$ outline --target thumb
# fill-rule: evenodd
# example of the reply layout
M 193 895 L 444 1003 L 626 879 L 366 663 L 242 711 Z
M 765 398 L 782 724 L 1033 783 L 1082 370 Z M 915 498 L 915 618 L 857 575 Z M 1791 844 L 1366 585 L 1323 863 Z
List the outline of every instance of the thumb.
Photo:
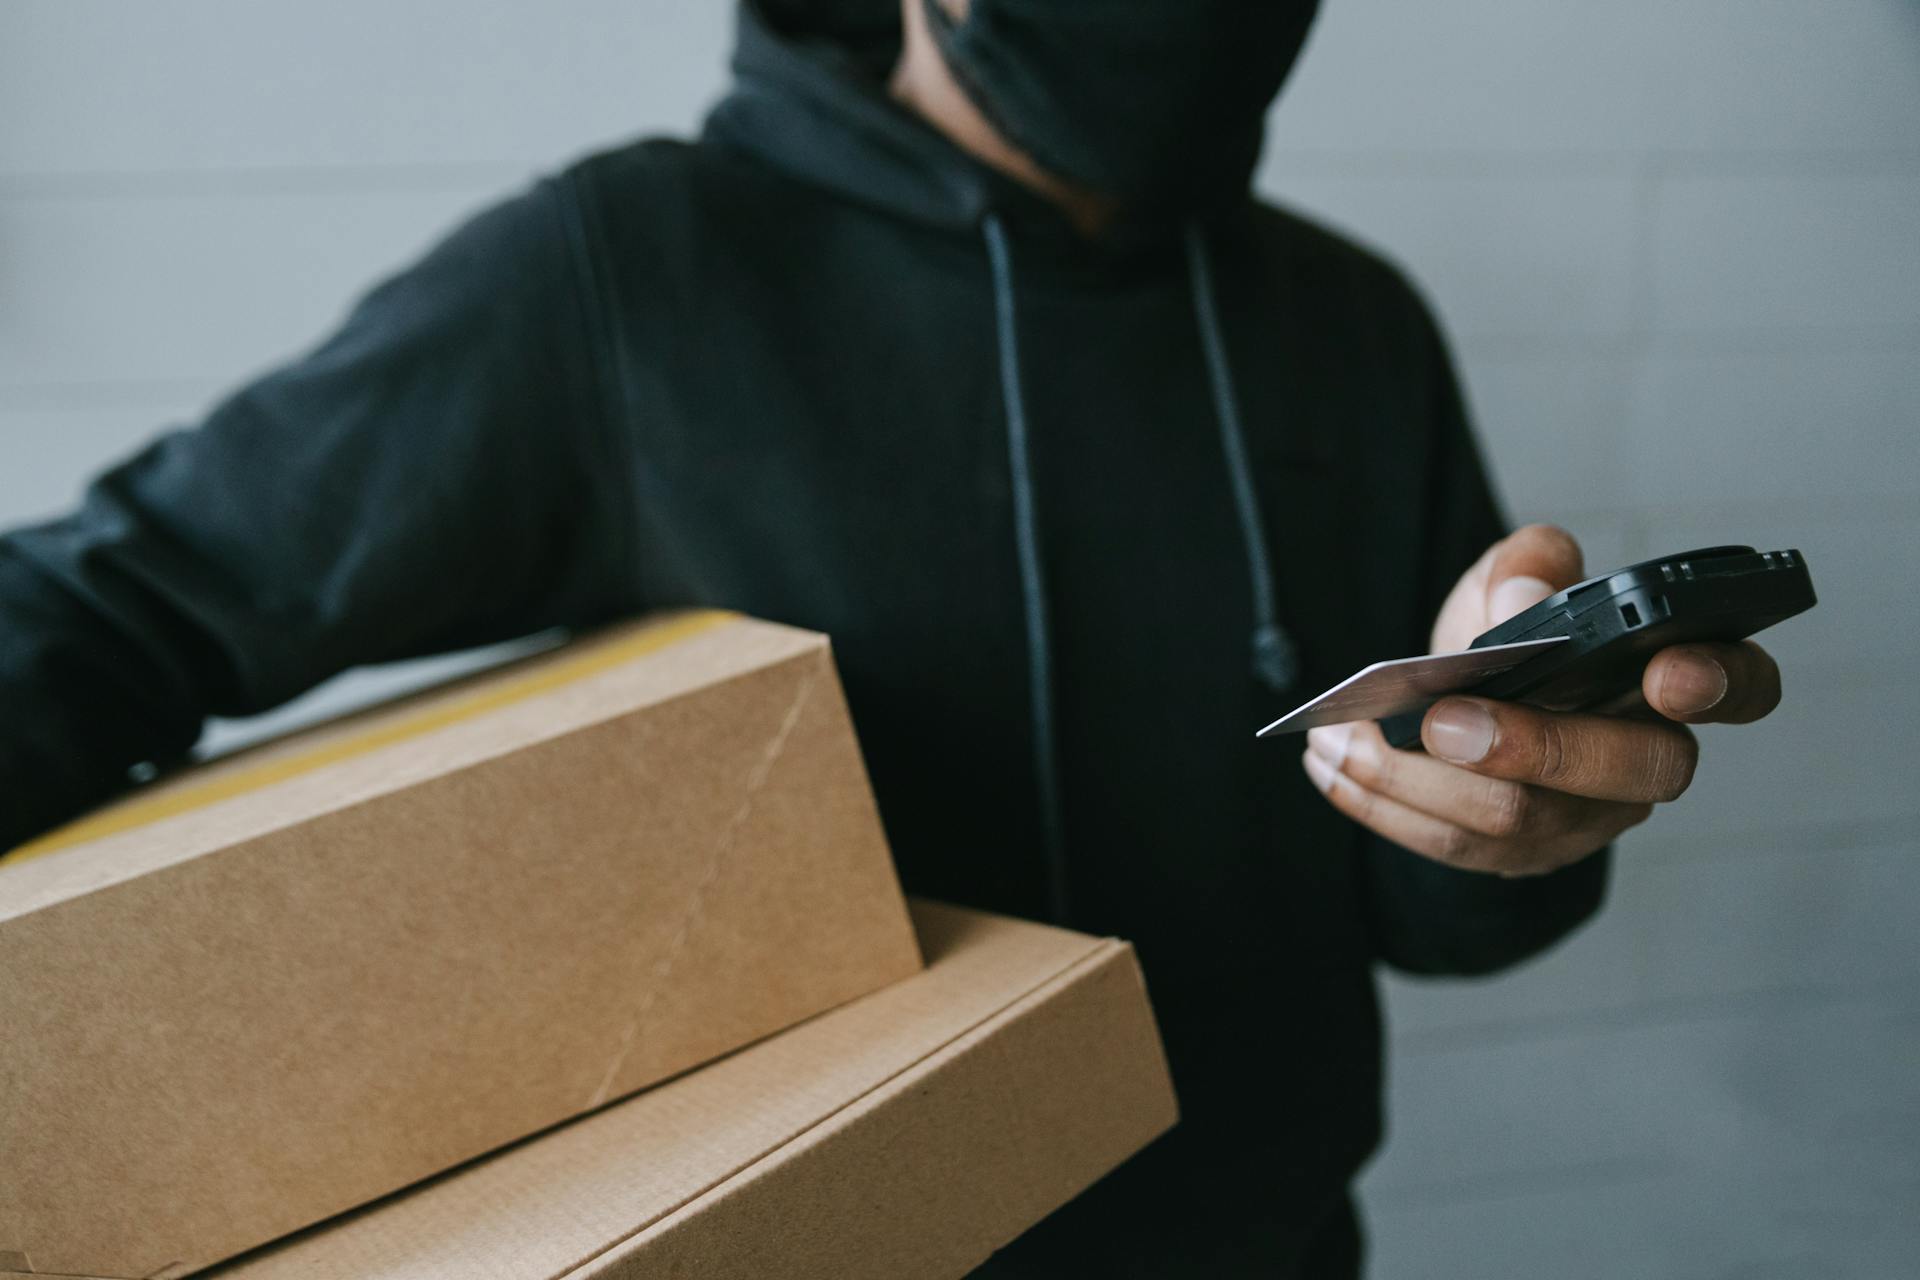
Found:
M 1488 571 L 1486 614 L 1490 625 L 1497 625 L 1557 591 L 1580 580 L 1584 575 L 1582 552 L 1576 539 L 1565 530 L 1552 525 L 1536 524 L 1523 527 L 1496 544 Z

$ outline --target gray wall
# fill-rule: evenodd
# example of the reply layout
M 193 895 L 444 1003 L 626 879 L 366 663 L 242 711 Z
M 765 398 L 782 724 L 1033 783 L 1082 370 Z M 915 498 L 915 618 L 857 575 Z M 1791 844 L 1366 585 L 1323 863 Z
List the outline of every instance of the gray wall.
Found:
M 1503 489 L 1517 515 L 1570 524 L 1600 564 L 1717 540 L 1801 546 L 1815 569 L 1825 603 L 1769 638 L 1787 669 L 1788 703 L 1763 729 L 1708 731 L 1696 792 L 1628 842 L 1606 920 L 1546 961 L 1487 985 L 1391 984 L 1392 1144 L 1365 1180 L 1380 1276 L 1910 1277 L 1920 1253 L 1920 865 L 1913 725 L 1920 719 L 1912 607 L 1876 605 L 1876 590 L 1912 591 L 1920 534 L 1920 9 L 1908 0 L 1637 0 L 1578 6 L 1523 0 L 1332 0 L 1278 115 L 1262 186 L 1387 250 L 1424 282 L 1450 326 Z M 0 28 L 0 523 L 59 510 L 91 468 L 323 332 L 358 288 L 422 247 L 462 212 L 584 148 L 641 131 L 686 129 L 719 86 L 729 15 L 718 1 L 576 0 L 551 6 L 350 0 L 299 9 L 226 1 L 5 0 Z M 413 671 L 348 681 L 317 700 L 333 707 L 419 676 Z

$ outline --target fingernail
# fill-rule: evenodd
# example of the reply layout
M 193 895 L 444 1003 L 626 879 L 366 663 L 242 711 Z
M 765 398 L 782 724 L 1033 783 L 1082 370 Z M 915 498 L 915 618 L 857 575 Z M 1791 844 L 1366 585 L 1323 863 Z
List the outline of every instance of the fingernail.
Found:
M 1727 671 L 1716 661 L 1702 655 L 1668 663 L 1662 678 L 1659 693 L 1661 702 L 1666 709 L 1682 714 L 1696 714 L 1711 709 L 1723 699 L 1728 689 Z
M 1336 770 L 1311 749 L 1303 753 L 1303 765 L 1311 781 L 1324 794 L 1332 784 Z
M 1346 759 L 1352 738 L 1352 726 L 1345 724 L 1318 726 L 1308 732 L 1307 741 L 1312 752 L 1334 769 L 1340 768 Z
M 1489 607 L 1494 623 L 1503 622 L 1551 595 L 1554 589 L 1545 581 L 1531 576 L 1521 575 L 1504 580 L 1495 589 L 1490 600 Z
M 1442 701 L 1426 723 L 1425 737 L 1428 748 L 1435 755 L 1452 762 L 1465 764 L 1479 762 L 1492 749 L 1497 727 L 1491 713 L 1479 703 L 1456 699 Z

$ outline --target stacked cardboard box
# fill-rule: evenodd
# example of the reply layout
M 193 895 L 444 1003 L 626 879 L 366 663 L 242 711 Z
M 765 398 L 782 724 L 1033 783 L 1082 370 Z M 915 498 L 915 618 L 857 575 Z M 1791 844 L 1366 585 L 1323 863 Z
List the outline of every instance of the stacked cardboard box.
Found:
M 239 1264 L 236 1275 L 683 1275 L 652 1260 L 741 1258 L 803 1236 L 829 1256 L 917 1259 L 946 1270 L 1021 1229 L 1171 1120 L 1171 1098 L 1130 954 L 1113 942 L 927 908 L 919 921 L 936 965 L 924 975 L 824 637 L 727 615 L 697 613 L 642 624 L 180 776 L 0 861 L 0 1275 L 178 1277 L 380 1198 L 843 1005 L 837 1012 Z M 1064 1027 L 1114 1037 L 1111 1062 L 1072 1064 L 1059 1052 Z M 1031 1141 L 975 1112 L 989 1094 L 1030 1124 Z M 785 1243 L 793 1267 L 699 1274 L 814 1274 Z
M 1137 965 L 1125 944 L 932 904 L 915 904 L 927 971 L 602 1111 L 212 1273 L 221 1280 L 607 1280 L 649 1277 L 763 1277 L 787 1280 L 889 1280 L 959 1277 L 1173 1123 L 1174 1101 Z

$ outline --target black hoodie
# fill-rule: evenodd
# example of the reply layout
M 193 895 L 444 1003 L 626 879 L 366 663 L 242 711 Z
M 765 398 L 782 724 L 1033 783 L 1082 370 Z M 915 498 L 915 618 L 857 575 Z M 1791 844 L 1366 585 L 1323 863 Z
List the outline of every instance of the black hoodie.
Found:
M 362 302 L 328 342 L 102 476 L 73 516 L 0 539 L 0 849 L 124 787 L 130 765 L 184 759 L 208 715 L 259 712 L 343 669 L 677 605 L 721 606 L 830 632 L 903 878 L 911 891 L 1136 940 L 1184 1105 L 1180 1128 L 994 1261 L 1001 1274 L 1345 1274 L 1354 1266 L 1346 1186 L 1379 1139 L 1381 1070 L 1374 967 L 1481 974 L 1538 952 L 1596 908 L 1604 857 L 1543 878 L 1508 880 L 1453 871 L 1367 836 L 1321 801 L 1288 745 L 1254 741 L 1255 727 L 1367 660 L 1419 652 L 1445 590 L 1501 529 L 1436 326 L 1394 269 L 1302 219 L 1244 198 L 1180 225 L 1130 227 L 1095 243 L 1074 235 L 1052 208 L 981 167 L 885 97 L 870 59 L 745 13 L 734 85 L 696 142 L 649 140 L 587 160 L 480 216 Z

